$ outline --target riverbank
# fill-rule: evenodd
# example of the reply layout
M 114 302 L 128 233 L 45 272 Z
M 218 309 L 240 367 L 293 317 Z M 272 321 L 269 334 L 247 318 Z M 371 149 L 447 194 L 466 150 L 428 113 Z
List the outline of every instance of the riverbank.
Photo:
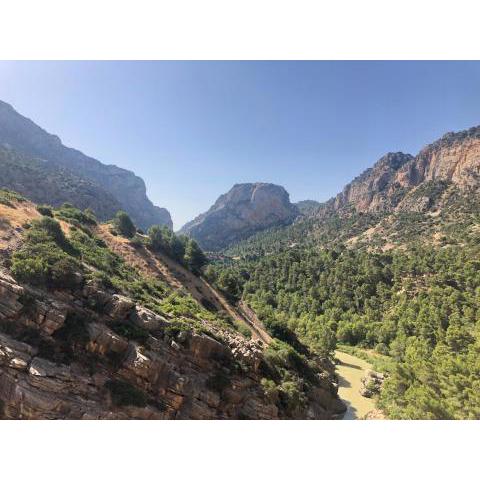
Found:
M 363 418 L 370 412 L 376 410 L 375 399 L 363 397 L 359 392 L 362 385 L 361 380 L 364 376 L 366 371 L 372 369 L 372 365 L 362 359 L 338 350 L 335 353 L 335 357 L 338 361 L 336 368 L 336 372 L 338 376 L 339 382 L 338 394 L 341 399 L 347 406 L 347 410 L 343 418 L 350 420 Z

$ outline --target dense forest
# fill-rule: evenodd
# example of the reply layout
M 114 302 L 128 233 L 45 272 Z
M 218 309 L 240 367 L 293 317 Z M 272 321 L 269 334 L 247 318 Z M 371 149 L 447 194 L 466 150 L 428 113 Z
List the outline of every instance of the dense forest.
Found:
M 480 237 L 472 221 L 476 213 L 468 209 L 462 225 L 459 213 L 455 221 L 463 228 L 453 228 L 447 208 L 437 223 L 424 224 L 429 228 L 440 224 L 444 232 L 439 245 L 422 241 L 418 214 L 396 215 L 402 222 L 394 226 L 402 247 L 388 250 L 349 247 L 345 242 L 314 242 L 310 240 L 295 244 L 281 243 L 277 253 L 272 247 L 282 232 L 271 230 L 229 250 L 243 256 L 208 267 L 205 275 L 235 301 L 242 299 L 253 307 L 273 335 L 295 346 L 296 342 L 302 341 L 321 354 L 331 355 L 337 344 L 351 345 L 371 350 L 389 359 L 388 375 L 378 403 L 391 419 L 441 419 L 480 418 Z M 358 218 L 348 228 L 358 225 Z M 347 230 L 339 230 L 339 236 Z

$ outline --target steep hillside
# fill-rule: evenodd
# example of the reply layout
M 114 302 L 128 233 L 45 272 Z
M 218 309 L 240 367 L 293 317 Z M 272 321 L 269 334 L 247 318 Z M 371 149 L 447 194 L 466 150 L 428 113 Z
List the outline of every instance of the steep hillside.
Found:
M 172 419 L 243 418 L 333 418 L 345 409 L 336 394 L 332 364 L 305 351 L 301 353 L 268 335 L 258 321 L 253 325 L 209 284 L 173 259 L 149 246 L 148 238 L 138 234 L 130 239 L 123 238 L 114 224 L 100 225 L 90 214 L 68 206 L 53 210 L 38 208 L 14 192 L 0 191 L 0 413 L 3 418 L 47 419 L 130 418 Z
M 43 160 L 31 158 L 12 149 L 0 146 L 0 188 L 8 188 L 20 193 L 38 204 L 46 202 L 57 207 L 65 203 L 71 203 L 81 209 L 95 207 L 95 212 L 98 217 L 105 220 L 112 218 L 114 213 L 122 209 L 122 205 L 108 192 L 86 179 L 77 176 L 65 169 Z
M 105 165 L 93 158 L 89 157 L 78 151 L 64 146 L 58 137 L 50 134 L 17 112 L 7 103 L 0 101 L 0 145 L 5 145 L 29 158 L 40 159 L 44 162 L 37 163 L 35 168 L 44 176 L 49 176 L 54 187 L 58 192 L 66 184 L 71 185 L 77 182 L 89 185 L 90 195 L 74 195 L 68 201 L 83 209 L 85 205 L 94 210 L 101 219 L 113 218 L 119 204 L 123 210 L 127 211 L 142 229 L 154 224 L 164 224 L 172 228 L 172 222 L 168 210 L 153 205 L 146 195 L 145 182 L 131 172 L 113 165 Z M 56 205 L 50 194 L 39 186 L 31 192 L 23 192 L 33 200 Z M 17 182 L 21 185 L 29 182 L 29 172 L 26 172 L 24 177 Z M 0 186 L 14 189 L 15 185 L 8 184 L 3 178 Z M 55 166 L 60 169 L 52 176 Z M 82 204 L 75 204 L 76 199 L 82 200 Z M 110 199 L 105 205 L 104 201 L 106 198 Z M 57 178 L 61 183 L 54 184 Z
M 186 234 L 196 239 L 202 247 L 208 250 L 218 250 L 225 247 L 234 242 L 250 236 L 256 232 L 273 226 L 289 224 L 298 216 L 299 212 L 296 206 L 290 203 L 289 196 L 283 187 L 265 183 L 255 183 L 253 184 L 238 184 L 225 194 L 220 196 L 210 209 L 182 227 L 181 232 Z

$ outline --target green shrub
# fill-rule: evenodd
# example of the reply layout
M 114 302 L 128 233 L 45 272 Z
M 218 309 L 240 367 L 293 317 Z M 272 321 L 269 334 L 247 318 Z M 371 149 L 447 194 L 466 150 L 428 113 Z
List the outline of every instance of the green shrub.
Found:
M 78 263 L 74 261 L 69 257 L 65 256 L 50 266 L 50 280 L 53 286 L 56 287 L 66 289 L 72 289 L 79 285 L 81 278 L 78 274 L 79 267 Z
M 71 256 L 74 250 L 64 234 L 58 222 L 50 217 L 42 217 L 42 219 L 34 221 L 26 235 L 25 242 L 20 249 L 15 252 L 12 258 L 11 272 L 20 281 L 34 285 L 58 288 L 74 288 L 81 279 L 78 274 L 82 272 L 82 268 L 78 261 Z
M 46 243 L 33 245 L 29 244 L 25 245 L 13 254 L 11 269 L 12 273 L 19 281 L 38 286 L 44 286 L 58 288 L 71 288 L 75 287 L 80 279 L 77 274 L 81 271 L 81 267 L 76 260 L 70 257 L 61 250 L 53 243 Z
M 97 224 L 97 221 L 94 212 L 90 209 L 85 209 L 83 212 L 79 209 L 68 203 L 64 203 L 62 206 L 55 211 L 57 217 L 72 224 L 85 231 L 89 231 L 88 228 Z
M 208 262 L 207 258 L 196 242 L 192 239 L 188 239 L 187 243 L 185 248 L 184 261 L 187 266 L 194 274 L 199 275 L 204 267 Z
M 114 219 L 114 225 L 118 232 L 123 236 L 127 238 L 132 238 L 136 232 L 136 228 L 134 224 L 127 213 L 123 211 L 116 212 Z
M 44 217 L 39 220 L 32 221 L 32 227 L 38 230 L 42 230 L 46 232 L 57 245 L 64 247 L 68 245 L 68 240 L 67 240 L 59 222 L 52 218 L 48 217 Z
M 108 324 L 112 330 L 118 334 L 130 340 L 137 341 L 144 344 L 149 337 L 149 333 L 144 329 L 135 325 L 118 322 Z
M 208 263 L 207 259 L 203 252 L 195 241 L 183 235 L 178 236 L 166 226 L 153 225 L 148 231 L 148 238 L 147 245 L 153 252 L 161 252 L 176 260 L 181 263 L 195 274 L 199 275 L 204 266 Z
M 32 285 L 43 286 L 47 283 L 49 268 L 48 262 L 44 259 L 40 257 L 29 258 L 22 255 L 22 251 L 14 254 L 11 269 L 12 273 L 16 279 L 22 282 L 27 283 Z
M 44 216 L 52 217 L 53 219 L 53 212 L 51 207 L 46 205 L 38 205 L 36 208 L 39 213 Z
M 6 189 L 0 189 L 0 203 L 10 207 L 14 207 L 14 203 L 16 202 L 21 203 L 26 201 L 25 197 L 24 197 L 16 192 Z

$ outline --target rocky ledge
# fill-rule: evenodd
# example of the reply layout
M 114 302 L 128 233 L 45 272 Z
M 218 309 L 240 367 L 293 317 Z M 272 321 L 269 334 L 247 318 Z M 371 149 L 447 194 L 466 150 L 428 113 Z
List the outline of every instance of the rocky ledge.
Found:
M 261 380 L 264 366 L 263 345 L 258 341 L 249 341 L 234 332 L 212 330 L 208 332 L 182 329 L 174 319 L 157 314 L 124 296 L 104 291 L 92 284 L 87 284 L 73 292 L 58 291 L 46 292 L 19 284 L 6 273 L 0 271 L 0 416 L 6 419 L 265 419 L 288 418 L 275 401 L 262 389 Z M 309 393 L 308 406 L 295 414 L 297 418 L 329 419 L 343 409 L 326 371 L 319 379 L 318 386 Z

